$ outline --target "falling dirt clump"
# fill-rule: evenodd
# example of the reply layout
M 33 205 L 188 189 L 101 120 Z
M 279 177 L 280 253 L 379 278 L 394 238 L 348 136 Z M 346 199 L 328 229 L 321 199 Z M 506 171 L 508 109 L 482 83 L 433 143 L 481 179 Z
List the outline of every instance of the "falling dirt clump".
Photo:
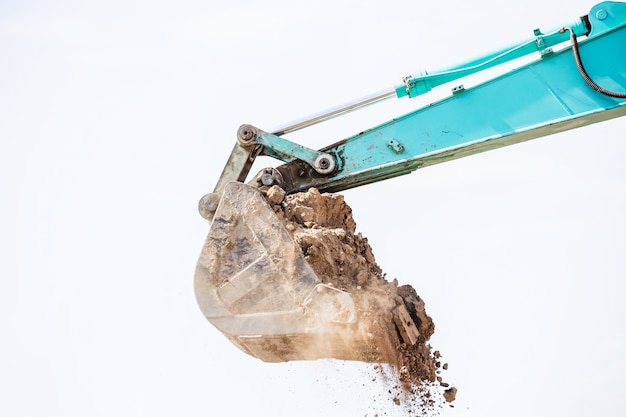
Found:
M 349 293 L 352 297 L 358 314 L 358 322 L 365 330 L 367 337 L 357 338 L 351 349 L 354 353 L 353 361 L 389 363 L 395 375 L 383 375 L 392 387 L 389 391 L 391 400 L 397 405 L 403 403 L 413 413 L 420 414 L 433 409 L 443 401 L 452 402 L 456 394 L 456 388 L 449 388 L 440 375 L 443 369 L 447 369 L 448 364 L 441 365 L 440 353 L 433 350 L 428 342 L 435 330 L 435 325 L 425 309 L 425 303 L 411 285 L 398 286 L 397 280 L 387 281 L 382 270 L 377 264 L 367 238 L 356 232 L 356 223 L 353 218 L 351 208 L 346 204 L 342 195 L 326 193 L 322 194 L 315 188 L 296 194 L 285 196 L 283 190 L 275 186 L 265 190 L 268 201 L 291 235 L 309 264 L 322 282 Z
M 454 400 L 456 396 L 457 390 L 455 387 L 451 387 L 453 388 L 446 389 L 443 394 L 446 401 L 449 402 L 455 401 Z

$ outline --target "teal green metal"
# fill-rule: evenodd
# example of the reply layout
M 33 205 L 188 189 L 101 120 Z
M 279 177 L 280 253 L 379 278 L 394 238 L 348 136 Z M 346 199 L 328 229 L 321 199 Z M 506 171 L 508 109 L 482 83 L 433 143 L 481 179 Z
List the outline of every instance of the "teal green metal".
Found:
M 544 55 L 538 60 L 470 89 L 462 90 L 448 98 L 343 140 L 321 150 L 336 157 L 338 169 L 331 175 L 319 175 L 297 160 L 278 167 L 284 179 L 283 188 L 289 193 L 315 187 L 323 191 L 338 191 L 409 173 L 416 169 L 605 120 L 626 115 L 626 99 L 609 97 L 595 91 L 586 84 L 578 71 L 571 47 L 560 51 Z M 606 2 L 593 7 L 587 19 L 591 27 L 588 37 L 579 42 L 581 58 L 591 78 L 610 90 L 626 92 L 626 3 Z M 568 30 L 558 36 L 559 43 L 569 37 Z M 551 39 L 557 39 L 555 35 L 546 35 Z M 495 54 L 490 54 L 488 60 L 493 60 Z
M 589 86 L 577 68 L 572 47 L 553 52 L 551 48 L 568 40 L 571 32 L 584 39 L 579 41 L 580 56 L 590 77 L 608 90 L 626 91 L 626 2 L 603 2 L 593 7 L 589 13 L 570 25 L 544 34 L 537 28 L 533 38 L 516 46 L 505 48 L 458 66 L 431 74 L 425 72 L 405 79 L 405 84 L 387 92 L 378 92 L 364 100 L 315 116 L 315 120 L 300 122 L 303 126 L 309 125 L 390 97 L 415 96 L 440 85 L 532 53 L 540 53 L 539 59 L 472 88 L 456 87 L 450 97 L 353 136 L 317 151 L 287 140 L 282 135 L 297 129 L 291 126 L 271 134 L 244 124 L 238 133 L 238 141 L 213 192 L 203 197 L 198 207 L 203 217 L 210 219 L 228 182 L 245 182 L 256 156 L 265 155 L 286 162 L 270 174 L 288 194 L 314 187 L 322 191 L 338 191 L 409 173 L 419 168 L 532 139 L 626 114 L 626 98 L 610 97 Z
M 432 88 L 513 60 L 535 52 L 545 55 L 552 52 L 552 47 L 569 40 L 569 34 L 562 31 L 563 26 L 543 34 L 538 28 L 534 32 L 535 38 L 507 48 L 503 48 L 495 52 L 471 61 L 433 73 L 426 71 L 404 78 L 404 84 L 395 87 L 397 97 L 414 97 L 432 90 Z M 587 35 L 596 36 L 609 30 L 624 20 L 624 13 L 618 2 L 606 2 L 598 5 L 592 9 L 591 13 L 568 25 L 563 25 L 572 29 L 576 36 L 583 36 Z
M 471 61 L 446 69 L 431 73 L 425 71 L 403 78 L 404 84 L 395 87 L 397 98 L 407 96 L 412 98 L 430 91 L 435 87 L 479 72 L 530 54 L 537 52 L 544 54 L 552 52 L 550 48 L 568 40 L 570 35 L 561 31 L 562 26 L 544 35 L 539 29 L 534 30 L 535 38 L 514 46 L 508 47 Z M 577 36 L 587 35 L 589 31 L 586 19 L 581 19 L 567 26 L 572 28 Z
M 300 160 L 305 162 L 319 172 L 323 174 L 332 172 L 335 168 L 334 159 L 331 159 L 328 166 L 323 168 L 319 167 L 319 161 L 327 155 L 320 151 L 313 150 L 280 137 L 266 132 L 259 131 L 257 137 L 257 143 L 263 145 L 265 150 L 264 154 L 286 162 L 296 160 Z
M 478 71 L 527 53 L 539 51 L 542 58 L 472 88 L 456 88 L 450 97 L 316 151 L 294 143 L 281 136 L 311 121 L 267 133 L 248 125 L 242 125 L 237 133 L 237 141 L 214 191 L 201 199 L 199 208 L 203 217 L 213 220 L 196 268 L 194 290 L 200 308 L 209 321 L 244 352 L 268 362 L 330 358 L 394 363 L 396 357 L 381 357 L 381 352 L 394 351 L 377 348 L 392 343 L 388 335 L 371 336 L 368 327 L 351 294 L 322 283 L 270 204 L 283 197 L 282 192 L 270 186 L 279 185 L 287 194 L 315 187 L 322 191 L 337 191 L 409 173 L 416 169 L 597 122 L 626 115 L 626 3 L 605 2 L 594 7 L 588 16 L 568 27 L 545 35 L 537 30 L 533 40 L 437 74 L 420 75 L 406 81 L 405 95 L 412 96 L 437 84 Z M 265 154 L 287 163 L 263 170 L 248 184 L 244 184 L 255 158 Z M 320 120 L 386 97 L 386 91 L 315 117 Z M 572 47 L 550 53 L 550 45 L 566 41 L 571 34 Z M 411 319 L 408 313 L 396 321 L 408 326 Z M 374 346 L 375 350 L 360 352 L 361 346 Z M 577 38 L 584 34 L 586 38 L 578 43 Z
M 591 30 L 590 36 L 596 36 L 619 27 L 622 27 L 626 21 L 626 5 L 622 2 L 604 2 L 598 4 L 592 8 L 587 16 L 592 27 Z

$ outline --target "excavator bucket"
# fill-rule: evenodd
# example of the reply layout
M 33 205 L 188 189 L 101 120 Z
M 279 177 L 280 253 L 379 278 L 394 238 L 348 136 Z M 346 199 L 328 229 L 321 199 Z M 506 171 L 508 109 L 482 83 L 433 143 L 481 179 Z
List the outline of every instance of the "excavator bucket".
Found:
M 266 362 L 275 362 L 329 358 L 375 362 L 394 362 L 393 349 L 389 335 L 374 328 L 360 320 L 360 316 L 351 294 L 322 283 L 283 224 L 258 188 L 238 182 L 233 182 L 226 185 L 197 265 L 195 276 L 195 293 L 200 308 L 209 321 L 243 351 Z

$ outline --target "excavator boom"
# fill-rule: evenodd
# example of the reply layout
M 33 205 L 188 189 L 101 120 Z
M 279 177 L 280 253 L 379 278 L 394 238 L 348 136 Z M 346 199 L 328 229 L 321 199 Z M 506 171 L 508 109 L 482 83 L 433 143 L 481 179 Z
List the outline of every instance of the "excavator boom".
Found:
M 573 23 L 545 33 L 536 29 L 532 39 L 453 68 L 435 73 L 424 72 L 404 78 L 399 86 L 269 132 L 244 124 L 237 133 L 237 142 L 213 193 L 205 195 L 199 202 L 200 213 L 212 223 L 196 269 L 195 290 L 200 308 L 210 322 L 246 353 L 269 362 L 326 358 L 363 360 L 364 356 L 354 346 L 391 343 L 395 339 L 376 335 L 375 329 L 363 327 L 361 311 L 350 293 L 321 282 L 275 210 L 275 193 L 291 194 L 312 189 L 335 192 L 398 176 L 435 164 L 626 115 L 626 3 L 606 2 L 597 5 L 586 15 Z M 433 88 L 530 53 L 539 53 L 538 59 L 471 88 L 456 84 L 449 97 L 318 150 L 312 150 L 283 137 L 307 126 L 392 97 L 414 96 L 426 93 Z M 414 343 L 419 334 L 419 320 L 401 304 L 390 305 L 400 338 L 405 343 Z M 254 160 L 258 155 L 268 155 L 285 163 L 277 167 L 263 169 L 245 184 Z M 392 362 L 394 358 L 371 354 L 371 361 Z M 572 44 L 554 52 L 553 47 L 568 41 Z

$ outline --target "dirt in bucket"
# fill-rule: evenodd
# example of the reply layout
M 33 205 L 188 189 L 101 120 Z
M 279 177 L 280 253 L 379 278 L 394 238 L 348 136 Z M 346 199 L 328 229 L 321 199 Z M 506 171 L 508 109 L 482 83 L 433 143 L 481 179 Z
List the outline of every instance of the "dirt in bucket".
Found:
M 356 338 L 352 347 L 355 359 L 373 364 L 371 381 L 381 379 L 385 382 L 386 394 L 392 403 L 403 407 L 405 414 L 430 415 L 447 403 L 452 406 L 457 390 L 444 381 L 441 375 L 449 366 L 443 362 L 440 352 L 432 348 L 428 341 L 436 329 L 432 319 L 427 313 L 424 301 L 411 285 L 399 285 L 396 279 L 389 281 L 376 261 L 367 238 L 356 232 L 356 225 L 351 209 L 340 194 L 320 193 L 316 188 L 286 196 L 281 188 L 275 186 L 266 190 L 266 198 L 291 235 L 309 264 L 322 282 L 349 293 L 352 297 L 358 313 L 358 321 L 369 337 Z M 417 328 L 412 339 L 401 332 L 394 311 L 403 306 Z

